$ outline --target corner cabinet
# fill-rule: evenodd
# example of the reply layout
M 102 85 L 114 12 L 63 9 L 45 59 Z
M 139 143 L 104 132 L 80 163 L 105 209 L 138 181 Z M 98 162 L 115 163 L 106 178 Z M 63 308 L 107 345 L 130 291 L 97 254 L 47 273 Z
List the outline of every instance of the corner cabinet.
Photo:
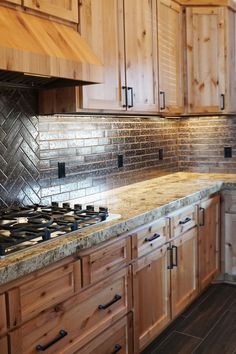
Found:
M 157 16 L 158 30 L 158 52 L 159 74 L 159 98 L 160 106 L 159 108 L 160 112 L 171 113 L 184 113 L 184 79 L 183 75 L 184 59 L 184 39 L 183 34 L 184 30 L 183 13 L 183 8 L 173 1 L 167 0 L 157 0 L 157 10 L 158 18 Z

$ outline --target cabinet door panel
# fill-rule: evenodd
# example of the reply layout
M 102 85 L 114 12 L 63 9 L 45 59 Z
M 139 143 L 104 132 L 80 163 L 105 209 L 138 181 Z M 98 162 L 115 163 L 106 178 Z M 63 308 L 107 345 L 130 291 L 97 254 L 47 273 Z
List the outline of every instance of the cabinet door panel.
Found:
M 23 0 L 24 6 L 36 10 L 40 12 L 67 20 L 73 22 L 78 22 L 78 1 L 76 0 Z
M 22 0 L 5 0 L 5 2 L 10 3 L 21 5 L 22 4 Z
M 132 333 L 132 316 L 131 314 L 128 316 L 126 316 L 115 324 L 110 327 L 92 341 L 78 351 L 73 354 L 107 354 L 116 353 L 123 354 L 133 354 L 132 346 L 130 342 L 131 337 Z M 68 354 L 66 351 L 64 354 Z
M 11 332 L 11 347 L 15 349 L 17 354 L 35 354 L 39 352 L 36 349 L 37 345 L 48 346 L 47 353 L 49 354 L 60 353 L 62 347 L 64 352 L 72 354 L 77 350 L 82 347 L 112 324 L 127 314 L 131 310 L 130 295 L 130 281 L 128 268 L 121 270 L 111 277 L 104 280 L 89 288 L 85 291 L 78 294 L 64 302 L 62 302 L 51 308 L 42 312 L 40 315 L 24 324 L 18 329 Z M 66 332 L 66 335 L 61 335 L 62 330 Z M 19 348 L 19 341 L 21 344 L 21 352 Z
M 167 246 L 162 247 L 162 248 L 152 252 L 148 255 L 146 257 L 140 258 L 134 266 L 134 298 L 135 316 L 136 314 L 135 323 L 135 338 L 138 343 L 138 351 L 143 350 L 161 331 L 168 323 L 170 320 L 170 293 L 169 295 L 170 287 L 170 271 L 168 270 L 167 259 Z
M 184 104 L 183 99 L 184 95 L 183 78 L 183 20 L 181 6 L 169 0 L 158 0 L 158 48 L 159 70 L 159 80 L 160 102 L 160 111 L 175 113 L 182 113 L 184 110 Z
M 8 343 L 7 336 L 6 336 L 2 338 L 0 338 L 0 353 L 3 354 L 9 354 L 10 352 L 8 350 Z
M 219 216 L 220 218 L 219 210 L 220 202 L 219 195 L 206 201 L 201 203 L 200 211 L 201 217 L 199 231 L 199 262 L 200 284 L 200 288 L 203 289 L 207 286 L 219 271 Z
M 81 34 L 96 54 L 103 64 L 102 68 L 97 70 L 102 70 L 103 79 L 103 83 L 98 85 L 94 85 L 83 87 L 83 108 L 94 109 L 107 109 L 124 110 L 124 100 L 122 87 L 125 83 L 124 46 L 123 8 L 123 2 L 120 0 L 82 0 L 80 8 L 80 22 Z
M 195 228 L 190 230 L 178 238 L 173 242 L 173 246 L 177 248 L 177 260 L 174 255 L 174 261 L 177 261 L 177 266 L 171 270 L 171 293 L 172 315 L 173 318 L 177 316 L 198 294 L 198 285 L 197 276 L 198 272 L 197 265 L 198 260 L 197 257 L 197 228 Z M 176 248 L 175 250 L 172 252 L 176 252 Z
M 0 335 L 4 334 L 7 330 L 7 326 L 6 313 L 6 305 L 5 294 L 0 294 Z
M 188 90 L 188 106 L 189 112 L 197 113 L 206 112 L 220 112 L 222 107 L 221 95 L 225 94 L 224 61 L 224 9 L 213 7 L 196 7 L 187 9 L 187 62 Z
M 129 110 L 140 111 L 158 111 L 157 86 L 157 38 L 156 15 L 156 1 L 152 0 L 125 0 L 125 34 L 126 64 L 127 86 L 133 89 L 133 107 Z M 128 103 L 132 106 L 132 90 L 128 90 Z

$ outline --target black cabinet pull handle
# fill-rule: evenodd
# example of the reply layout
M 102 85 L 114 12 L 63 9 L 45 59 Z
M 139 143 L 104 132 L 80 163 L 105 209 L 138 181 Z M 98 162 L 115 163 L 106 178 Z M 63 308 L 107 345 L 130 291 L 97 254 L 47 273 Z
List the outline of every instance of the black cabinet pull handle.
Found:
M 160 97 L 163 99 L 159 101 L 161 101 L 160 105 L 160 109 L 163 110 L 166 108 L 165 99 L 165 92 L 164 91 L 160 91 Z
M 169 260 L 170 258 L 170 263 L 167 267 L 167 269 L 173 269 L 173 251 L 172 247 L 168 246 L 170 247 L 167 247 L 167 251 L 170 252 L 170 257 Z
M 127 108 L 128 104 L 128 95 L 127 86 L 122 86 L 122 90 L 125 90 L 125 103 L 123 104 L 123 108 Z
M 43 346 L 44 345 L 38 345 L 36 346 L 36 350 L 41 352 L 45 351 L 53 345 L 55 344 L 66 336 L 69 335 L 67 334 L 69 333 L 64 330 L 60 330 L 59 335 L 58 337 L 48 344 Z
M 183 225 L 193 220 L 189 217 L 187 217 L 183 220 L 180 220 L 179 223 L 181 225 Z
M 106 304 L 104 305 L 105 304 L 100 304 L 98 307 L 98 309 L 102 310 L 106 309 L 118 301 L 122 298 L 121 296 L 116 294 L 113 299 L 114 300 L 112 300 Z
M 145 242 L 150 242 L 160 237 L 160 234 L 155 233 L 154 235 L 149 238 L 145 238 Z
M 172 250 L 175 250 L 175 262 L 173 262 L 173 257 L 172 260 L 172 265 L 173 267 L 177 267 L 178 265 L 178 250 L 177 246 L 173 245 L 172 248 Z
M 115 354 L 119 352 L 122 348 L 122 347 L 120 344 L 116 344 L 114 348 L 114 352 L 113 350 L 112 354 Z
M 225 95 L 223 94 L 219 95 L 221 96 L 221 102 L 220 109 L 223 110 L 225 109 Z
M 198 226 L 205 226 L 205 208 L 201 207 L 200 206 L 200 210 L 202 213 L 202 223 Z
M 134 96 L 133 93 L 133 87 L 128 87 L 128 91 L 132 92 L 131 93 L 130 95 L 131 99 L 131 103 L 129 105 L 128 103 L 128 108 L 132 108 L 134 106 L 134 102 L 133 97 Z

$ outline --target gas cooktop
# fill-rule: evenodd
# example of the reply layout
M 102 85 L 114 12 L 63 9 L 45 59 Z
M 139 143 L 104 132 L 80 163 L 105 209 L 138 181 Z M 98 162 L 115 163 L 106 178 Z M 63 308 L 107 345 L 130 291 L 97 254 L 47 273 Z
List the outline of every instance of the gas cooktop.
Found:
M 41 243 L 66 234 L 72 231 L 78 230 L 107 220 L 108 216 L 108 208 L 104 207 L 100 207 L 96 211 L 93 205 L 87 205 L 84 209 L 81 204 L 75 204 L 72 208 L 69 203 L 63 203 L 61 207 L 58 203 L 54 202 L 50 206 L 40 205 L 23 206 L 0 209 L 0 256 L 1 258 L 9 254 L 20 251 Z

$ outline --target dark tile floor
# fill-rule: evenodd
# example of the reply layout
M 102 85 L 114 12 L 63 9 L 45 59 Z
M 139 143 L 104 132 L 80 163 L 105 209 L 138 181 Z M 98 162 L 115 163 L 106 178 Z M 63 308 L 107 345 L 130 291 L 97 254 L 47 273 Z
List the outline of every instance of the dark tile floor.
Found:
M 180 316 L 153 342 L 150 344 L 142 354 L 232 354 L 236 354 L 236 286 L 224 284 L 217 284 L 210 287 Z

